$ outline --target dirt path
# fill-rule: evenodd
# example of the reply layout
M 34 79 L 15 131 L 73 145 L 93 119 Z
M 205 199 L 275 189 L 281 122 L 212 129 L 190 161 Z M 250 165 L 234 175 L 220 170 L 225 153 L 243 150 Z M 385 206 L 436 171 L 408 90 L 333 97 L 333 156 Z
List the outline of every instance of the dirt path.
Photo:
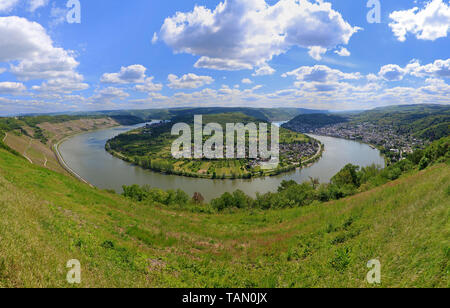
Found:
M 26 153 L 28 150 L 29 149 L 30 149 L 32 141 L 31 137 L 29 143 L 29 144 L 25 151 L 24 151 L 23 155 L 32 165 L 33 163 L 33 162 L 26 154 Z
M 2 141 L 4 144 L 6 139 L 8 135 L 5 131 L 5 135 Z

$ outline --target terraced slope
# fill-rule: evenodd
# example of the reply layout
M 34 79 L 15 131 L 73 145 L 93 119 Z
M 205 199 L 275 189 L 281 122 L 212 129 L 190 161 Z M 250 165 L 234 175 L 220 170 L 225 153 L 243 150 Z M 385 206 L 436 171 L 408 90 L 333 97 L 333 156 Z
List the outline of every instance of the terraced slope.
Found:
M 116 121 L 110 118 L 83 118 L 75 120 L 54 123 L 50 122 L 44 122 L 37 125 L 41 130 L 46 141 L 36 138 L 33 128 L 24 125 L 22 129 L 18 129 L 7 132 L 2 138 L 3 142 L 8 146 L 23 155 L 29 162 L 48 169 L 68 175 L 67 171 L 61 166 L 53 150 L 54 145 L 66 137 L 80 133 L 97 129 L 107 128 L 119 125 Z

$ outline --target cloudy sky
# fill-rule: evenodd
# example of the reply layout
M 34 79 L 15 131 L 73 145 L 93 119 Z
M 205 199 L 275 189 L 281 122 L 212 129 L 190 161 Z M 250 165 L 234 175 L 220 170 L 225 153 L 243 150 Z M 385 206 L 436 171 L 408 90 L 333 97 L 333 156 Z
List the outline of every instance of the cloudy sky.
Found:
M 450 104 L 450 66 L 449 51 L 450 1 L 376 0 L 278 0 L 167 0 L 79 0 L 81 15 L 75 14 L 78 0 L 0 0 L 0 115 L 67 111 L 159 108 L 197 106 L 297 107 L 336 110 L 366 109 L 393 104 L 430 103 Z M 369 23 L 378 17 L 371 7 L 380 2 L 380 23 Z M 71 23 L 78 17 L 82 23 Z

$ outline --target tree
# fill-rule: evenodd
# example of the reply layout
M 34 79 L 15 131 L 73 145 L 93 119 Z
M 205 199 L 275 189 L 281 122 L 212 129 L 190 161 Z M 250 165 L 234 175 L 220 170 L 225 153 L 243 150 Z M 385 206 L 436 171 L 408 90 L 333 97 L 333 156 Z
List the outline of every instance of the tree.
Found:
M 195 192 L 193 196 L 192 201 L 196 204 L 201 204 L 203 203 L 205 199 L 204 198 L 201 194 L 202 193 L 196 192 Z
M 278 192 L 282 192 L 290 188 L 290 187 L 298 185 L 297 182 L 296 182 L 292 180 L 289 181 L 283 180 L 278 189 Z
M 428 158 L 424 156 L 420 161 L 419 166 L 419 170 L 423 170 L 427 168 L 429 164 L 429 160 Z
M 331 183 L 340 187 L 347 185 L 351 185 L 357 188 L 360 186 L 360 180 L 358 175 L 358 171 L 360 167 L 350 164 L 348 164 L 338 173 L 331 179 Z
M 314 189 L 316 189 L 320 184 L 320 180 L 317 178 L 309 177 L 310 179 L 310 181 Z

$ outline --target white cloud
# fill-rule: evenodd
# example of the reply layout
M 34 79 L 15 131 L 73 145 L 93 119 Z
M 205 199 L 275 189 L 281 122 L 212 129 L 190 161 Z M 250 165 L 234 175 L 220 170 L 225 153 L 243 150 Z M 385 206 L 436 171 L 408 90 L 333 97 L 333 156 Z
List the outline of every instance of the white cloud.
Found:
M 0 68 L 0 74 L 4 74 L 2 73 L 6 72 L 6 69 L 4 68 Z
M 426 80 L 426 86 L 419 88 L 420 91 L 426 94 L 435 95 L 441 95 L 445 96 L 450 97 L 450 85 L 446 84 L 444 80 L 432 78 L 430 78 Z
M 15 95 L 24 94 L 22 93 L 26 91 L 26 88 L 24 84 L 23 83 L 11 82 L 0 82 L 0 94 L 7 95 Z
M 143 84 L 136 85 L 135 88 L 137 91 L 144 92 L 157 92 L 162 90 L 163 86 L 161 83 L 156 84 L 154 83 L 153 82 L 154 77 L 148 77 Z
M 357 80 L 362 78 L 362 75 L 359 73 L 345 73 L 338 70 L 330 68 L 324 65 L 317 65 L 313 66 L 304 66 L 290 72 L 283 74 L 282 77 L 295 76 L 298 81 L 313 82 L 318 82 L 322 83 L 333 82 L 343 80 Z
M 39 8 L 42 7 L 46 6 L 48 4 L 49 0 L 30 0 L 29 6 L 29 10 L 32 12 L 33 12 Z
M 282 0 L 273 5 L 269 5 L 263 0 L 229 0 L 219 4 L 213 11 L 203 6 L 197 6 L 190 12 L 185 13 L 179 12 L 174 16 L 166 19 L 160 31 L 160 36 L 165 43 L 179 53 L 183 52 L 201 57 L 194 66 L 220 70 L 232 70 L 251 69 L 255 67 L 264 67 L 273 57 L 286 52 L 293 46 L 297 46 L 309 49 L 313 57 L 318 58 L 328 50 L 340 45 L 347 44 L 350 39 L 360 28 L 353 27 L 342 18 L 341 14 L 332 9 L 331 3 L 320 1 L 312 3 L 306 0 Z
M 210 69 L 219 70 L 233 71 L 247 69 L 252 69 L 253 67 L 252 65 L 244 62 L 236 61 L 238 60 L 226 59 L 212 58 L 204 56 L 203 56 L 195 63 L 194 67 L 199 68 L 206 68 Z
M 254 76 L 262 76 L 271 75 L 275 73 L 277 71 L 268 65 L 263 65 L 255 70 L 255 73 L 251 74 Z
M 373 73 L 369 74 L 366 77 L 369 82 L 375 82 L 381 79 L 375 74 L 371 74 Z
M 327 51 L 327 49 L 319 46 L 312 46 L 314 47 L 310 47 L 309 50 L 308 54 L 314 59 L 317 61 L 319 61 L 322 59 L 323 53 L 324 55 Z
M 344 57 L 348 57 L 352 54 L 345 48 L 343 47 L 339 50 L 338 50 L 334 52 L 340 56 Z
M 95 95 L 88 99 L 92 102 L 90 103 L 106 105 L 110 104 L 114 101 L 119 100 L 119 101 L 129 97 L 129 94 L 122 89 L 117 88 L 113 87 L 109 87 L 99 90 L 97 90 Z
M 390 65 L 386 65 L 381 68 L 379 73 L 378 74 L 380 77 L 387 81 L 401 81 L 407 73 L 407 70 L 406 70 L 402 68 L 398 65 L 392 64 L 388 64 Z
M 407 75 L 411 75 L 415 77 L 422 78 L 450 78 L 450 59 L 444 60 L 439 59 L 432 63 L 425 65 L 421 65 L 418 60 L 413 60 L 407 65 L 403 68 L 398 65 L 394 64 L 390 64 L 383 66 L 378 74 L 379 77 L 387 81 L 398 81 L 402 80 Z
M 54 27 L 65 22 L 67 19 L 67 14 L 69 10 L 69 9 L 65 7 L 59 7 L 55 6 L 55 2 L 52 3 L 52 9 L 51 7 L 50 14 L 51 18 L 50 25 Z
M 422 66 L 418 60 L 414 60 L 408 64 L 406 68 L 409 73 L 414 76 L 423 78 L 426 77 L 450 78 L 450 58 L 446 60 L 437 60 L 433 63 Z
M 342 93 L 350 91 L 355 91 L 357 92 L 365 90 L 360 87 L 356 87 L 347 82 L 342 81 L 357 81 L 365 78 L 358 72 L 350 73 L 346 73 L 336 69 L 333 69 L 324 65 L 316 65 L 314 66 L 304 66 L 290 72 L 283 74 L 282 77 L 295 76 L 297 81 L 293 85 L 300 89 L 302 93 L 331 93 Z M 373 87 L 369 90 L 373 90 Z
M 252 84 L 253 83 L 249 78 L 245 78 L 240 81 L 244 84 Z
M 153 83 L 154 77 L 147 77 L 146 74 L 147 69 L 144 66 L 136 64 L 138 65 L 131 65 L 127 67 L 121 67 L 121 70 L 117 73 L 106 73 L 101 77 L 101 82 L 107 84 L 138 84 L 135 86 L 135 90 L 141 92 L 154 92 L 161 91 L 164 86 L 160 83 Z
M 12 62 L 10 70 L 18 79 L 23 81 L 43 79 L 64 79 L 68 81 L 80 81 L 84 78 L 75 71 L 79 64 L 75 59 L 74 53 L 55 46 L 43 27 L 39 23 L 28 21 L 27 19 L 14 16 L 0 17 L 0 39 L 2 47 L 0 50 L 0 62 Z
M 117 84 L 145 83 L 146 71 L 147 70 L 144 66 L 140 65 L 132 65 L 127 67 L 121 67 L 120 72 L 116 73 L 106 73 L 102 76 L 101 81 L 102 83 Z
M 151 40 L 152 44 L 156 44 L 159 38 L 158 39 L 158 35 L 156 32 L 153 34 L 152 41 Z
M 191 73 L 189 73 L 179 78 L 175 75 L 173 74 L 169 74 L 168 79 L 169 83 L 168 86 L 173 89 L 193 89 L 201 87 L 210 84 L 214 82 L 213 78 L 209 76 L 199 76 L 195 74 Z
M 0 12 L 9 13 L 16 5 L 19 1 L 20 0 L 0 0 Z
M 32 86 L 32 90 L 40 92 L 53 93 L 70 93 L 74 91 L 81 91 L 85 90 L 89 88 L 88 84 L 82 82 L 82 78 L 78 79 L 73 79 L 59 78 L 57 79 L 52 79 L 48 81 L 44 82 L 39 86 Z
M 395 11 L 390 14 L 390 18 L 394 21 L 389 25 L 397 39 L 402 42 L 406 41 L 407 34 L 410 33 L 416 36 L 417 39 L 434 41 L 439 38 L 447 37 L 448 30 L 450 25 L 450 5 L 448 5 L 442 0 L 432 0 L 426 4 L 426 5 L 422 10 L 416 7 L 409 10 Z

